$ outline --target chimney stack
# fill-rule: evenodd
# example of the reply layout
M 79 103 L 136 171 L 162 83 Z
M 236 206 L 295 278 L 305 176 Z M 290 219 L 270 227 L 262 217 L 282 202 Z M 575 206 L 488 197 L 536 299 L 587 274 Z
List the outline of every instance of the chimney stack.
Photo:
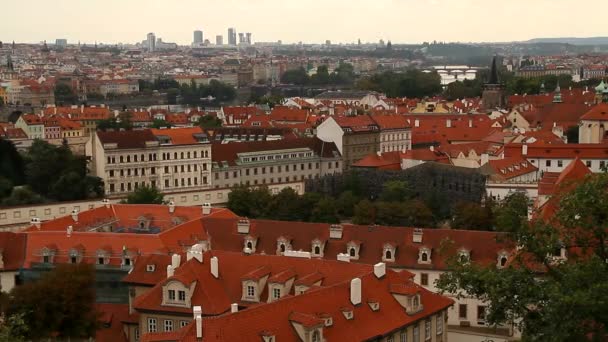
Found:
M 386 264 L 381 262 L 374 265 L 374 275 L 379 279 L 383 277 L 386 273 Z
M 447 128 L 451 128 L 452 126 L 452 124 L 451 119 L 446 119 L 446 126 Z
M 173 254 L 171 260 L 171 265 L 173 269 L 177 269 L 180 265 L 181 261 L 181 255 L 177 254 Z
M 528 148 L 527 144 L 522 144 L 522 155 L 525 156 L 528 154 Z
M 231 313 L 237 313 L 239 311 L 238 306 L 238 304 L 237 303 L 233 303 L 232 305 L 231 303 Z
M 468 127 L 471 128 L 473 127 L 473 120 L 471 119 L 469 119 L 468 123 Z
M 330 228 L 330 239 L 342 239 L 343 227 L 342 225 L 338 224 L 331 224 L 329 230 Z
M 67 237 L 71 237 L 71 236 L 73 232 L 73 228 L 71 225 L 67 227 L 66 231 Z
M 423 233 L 422 229 L 418 228 L 415 228 L 413 232 L 413 242 L 416 243 L 422 243 L 423 237 Z
M 174 274 L 174 269 L 172 265 L 167 265 L 167 278 L 169 278 L 173 276 Z
M 337 260 L 339 261 L 346 262 L 350 262 L 350 256 L 347 254 L 345 253 L 341 253 L 337 255 Z
M 175 203 L 172 201 L 170 201 L 168 205 L 169 207 L 169 211 L 170 213 L 174 213 L 175 211 Z
M 239 234 L 249 234 L 250 225 L 250 221 L 246 218 L 242 218 L 238 220 L 237 225 L 237 230 Z
M 71 213 L 72 219 L 75 221 L 73 222 L 78 222 L 78 215 L 79 213 L 78 209 L 73 209 Z
M 202 339 L 202 310 L 201 306 L 194 306 L 193 309 L 193 317 L 195 321 L 196 327 L 196 338 L 198 339 Z
M 109 199 L 104 199 L 103 198 L 102 203 L 106 208 L 110 208 L 110 203 Z
M 211 213 L 211 208 L 212 208 L 210 203 L 203 203 L 202 208 L 202 214 L 205 215 L 210 215 Z
M 351 280 L 350 287 L 350 300 L 353 305 L 357 305 L 361 304 L 362 290 L 362 282 L 360 278 L 355 278 Z
M 210 269 L 211 273 L 216 279 L 219 278 L 219 262 L 217 257 L 215 256 L 210 259 Z

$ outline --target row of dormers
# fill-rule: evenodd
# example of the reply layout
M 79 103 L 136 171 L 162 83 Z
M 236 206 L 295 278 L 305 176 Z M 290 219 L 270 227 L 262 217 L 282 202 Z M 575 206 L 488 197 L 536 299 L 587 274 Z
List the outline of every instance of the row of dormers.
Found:
M 397 245 L 387 241 L 383 246 L 381 257 L 381 262 L 396 262 Z M 345 254 L 351 260 L 358 260 L 363 242 L 353 240 L 347 243 Z M 312 257 L 324 257 L 324 252 L 327 241 L 316 238 L 312 240 L 310 253 Z M 291 238 L 282 236 L 277 239 L 276 255 L 282 255 L 287 251 L 292 251 Z M 432 264 L 432 248 L 422 246 L 418 248 L 418 264 Z M 244 239 L 243 251 L 248 254 L 256 252 L 258 242 L 258 238 L 248 234 Z M 500 250 L 497 256 L 497 267 L 504 267 L 508 261 L 509 253 L 504 250 Z M 471 251 L 465 248 L 458 249 L 458 260 L 461 262 L 467 262 L 471 260 Z

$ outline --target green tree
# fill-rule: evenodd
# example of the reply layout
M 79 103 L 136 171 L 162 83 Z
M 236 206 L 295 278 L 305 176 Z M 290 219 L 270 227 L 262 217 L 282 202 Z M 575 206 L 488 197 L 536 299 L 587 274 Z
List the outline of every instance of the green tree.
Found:
M 346 191 L 341 193 L 336 202 L 337 209 L 340 216 L 346 218 L 351 218 L 354 214 L 354 209 L 357 204 L 361 200 L 351 191 Z
M 70 86 L 65 84 L 58 84 L 55 88 L 54 92 L 55 98 L 55 102 L 60 105 L 67 104 L 75 104 L 78 100 L 78 96 L 75 94 Z
M 97 130 L 103 130 L 101 131 L 112 130 L 121 130 L 119 129 L 129 130 L 133 128 L 132 124 L 130 120 L 125 120 L 114 117 L 111 118 L 97 121 Z
M 511 260 L 504 268 L 497 268 L 494 264 L 487 266 L 471 263 L 450 262 L 449 272 L 443 273 L 436 286 L 443 291 L 458 296 L 472 296 L 490 303 L 486 320 L 489 324 L 514 323 L 523 331 L 523 341 L 604 341 L 608 333 L 608 279 L 608 251 L 606 243 L 608 239 L 608 174 L 593 174 L 569 192 L 567 187 L 552 200 L 557 206 L 555 214 L 520 226 L 517 221 L 502 240 L 513 245 Z
M 325 197 L 317 202 L 312 211 L 310 221 L 314 222 L 331 223 L 339 223 L 340 221 L 338 217 L 335 202 L 333 198 Z
M 306 85 L 311 81 L 305 69 L 301 67 L 301 68 L 291 70 L 287 70 L 281 77 L 281 83 L 286 84 L 302 85 Z
M 164 196 L 155 186 L 141 185 L 133 192 L 128 195 L 125 203 L 130 204 L 165 204 Z
M 383 189 L 380 195 L 380 200 L 388 202 L 402 202 L 410 199 L 413 195 L 407 182 L 403 181 L 395 180 L 384 182 Z
M 213 115 L 205 115 L 200 117 L 198 121 L 198 125 L 203 128 L 218 128 L 222 126 L 222 120 Z
M 24 319 L 24 314 L 22 313 L 9 316 L 6 320 L 0 327 L 0 341 L 22 342 L 26 342 L 26 336 L 28 335 L 29 329 Z
M 355 206 L 354 210 L 353 223 L 361 225 L 366 225 L 375 223 L 376 219 L 376 209 L 374 205 L 371 201 L 367 200 L 362 200 Z
M 273 197 L 268 204 L 264 217 L 275 220 L 292 221 L 296 221 L 301 220 L 301 204 L 300 197 L 291 187 L 286 187 Z
M 453 216 L 451 226 L 456 229 L 475 230 L 482 230 L 489 231 L 493 230 L 493 216 L 491 208 L 476 203 L 468 202 L 460 202 L 453 206 Z
M 267 211 L 267 207 L 272 199 L 272 196 L 267 187 L 260 187 L 255 189 L 251 189 L 245 185 L 239 185 L 232 188 L 229 194 L 228 199 L 227 207 L 232 211 L 238 215 L 253 218 L 258 218 L 263 217 Z
M 22 156 L 17 150 L 13 142 L 2 138 L 0 138 L 0 175 L 5 177 L 15 185 L 20 185 L 24 183 L 24 162 Z
M 2 206 L 16 206 L 32 204 L 36 204 L 45 203 L 47 200 L 27 187 L 21 187 L 13 189 L 12 193 L 2 201 Z
M 512 232 L 520 230 L 522 226 L 527 223 L 528 215 L 528 209 L 530 204 L 530 200 L 525 192 L 515 192 L 510 194 L 504 198 L 500 205 L 495 208 L 495 214 L 494 212 L 495 220 L 496 230 L 504 232 Z
M 159 119 L 154 119 L 152 123 L 151 127 L 156 129 L 165 128 L 169 128 L 173 127 L 173 125 L 165 120 Z
M 13 185 L 11 181 L 6 178 L 2 176 L 0 176 L 0 199 L 4 198 L 10 195 L 12 191 L 13 187 Z

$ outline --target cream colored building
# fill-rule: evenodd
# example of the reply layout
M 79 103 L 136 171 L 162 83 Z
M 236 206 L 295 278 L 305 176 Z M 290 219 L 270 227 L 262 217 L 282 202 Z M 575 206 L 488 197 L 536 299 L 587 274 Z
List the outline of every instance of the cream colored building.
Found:
M 93 160 L 93 174 L 104 179 L 106 195 L 121 195 L 132 192 L 141 185 L 155 186 L 163 192 L 198 190 L 208 189 L 211 185 L 211 147 L 207 138 L 199 127 L 193 128 L 131 131 L 97 132 L 90 145 L 91 153 Z

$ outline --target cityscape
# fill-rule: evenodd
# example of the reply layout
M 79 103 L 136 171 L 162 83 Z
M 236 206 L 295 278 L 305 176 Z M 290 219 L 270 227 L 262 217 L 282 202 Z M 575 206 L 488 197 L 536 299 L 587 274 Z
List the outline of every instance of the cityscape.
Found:
M 570 14 L 577 9 L 572 1 L 505 4 L 494 0 L 433 0 L 407 4 L 391 1 L 345 3 L 341 0 L 313 1 L 305 8 L 290 1 L 266 0 L 257 4 L 236 0 L 213 4 L 188 0 L 175 4 L 136 0 L 116 6 L 96 0 L 39 3 L 28 28 L 15 16 L 0 22 L 0 341 L 76 341 L 145 342 L 208 341 L 317 342 L 350 341 L 422 342 L 608 341 L 608 37 L 602 37 L 600 10 L 579 23 Z M 29 10 L 26 2 L 8 4 L 8 14 Z M 41 20 L 42 11 L 57 23 Z

